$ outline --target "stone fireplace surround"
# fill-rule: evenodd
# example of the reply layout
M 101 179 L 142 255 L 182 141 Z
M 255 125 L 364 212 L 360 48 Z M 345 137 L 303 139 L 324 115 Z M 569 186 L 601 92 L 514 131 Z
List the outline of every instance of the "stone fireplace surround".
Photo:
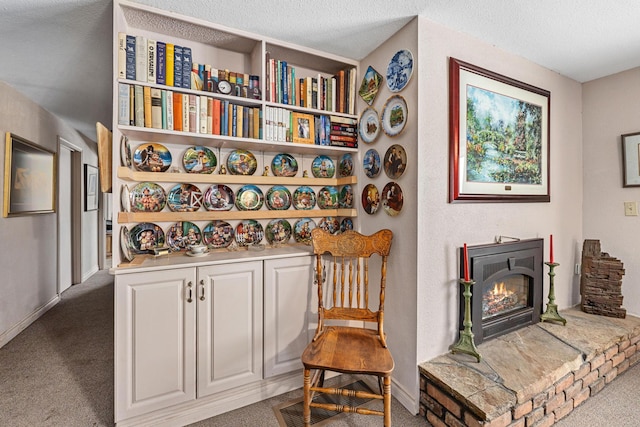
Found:
M 596 394 L 617 377 L 640 360 L 640 318 L 632 316 L 622 319 L 588 314 L 575 307 L 560 312 L 567 321 L 566 326 L 552 322 L 537 323 L 480 344 L 477 348 L 484 358 L 478 364 L 473 357 L 463 354 L 445 354 L 419 365 L 420 375 L 420 413 L 434 426 L 532 427 L 549 426 L 564 417 L 587 399 Z

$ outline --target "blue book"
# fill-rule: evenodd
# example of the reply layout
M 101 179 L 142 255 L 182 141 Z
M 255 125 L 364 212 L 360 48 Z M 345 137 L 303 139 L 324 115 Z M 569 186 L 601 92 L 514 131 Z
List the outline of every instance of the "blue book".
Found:
M 192 58 L 192 53 L 191 48 L 187 47 L 183 47 L 182 73 L 182 88 L 191 88 L 191 80 Z
M 157 41 L 156 46 L 156 50 L 157 58 L 156 62 L 157 66 L 156 75 L 156 82 L 159 84 L 165 85 L 166 83 L 165 75 L 166 71 L 166 43 Z
M 135 36 L 127 35 L 126 38 L 126 79 L 131 80 L 135 80 L 136 76 L 136 46 Z
M 285 61 L 281 61 L 281 79 L 280 84 L 282 88 L 282 103 L 284 104 L 288 104 L 288 71 L 287 62 Z
M 174 87 L 182 87 L 183 77 L 183 47 L 176 45 L 174 47 Z
M 237 106 L 236 104 L 232 104 L 232 132 L 230 136 L 237 136 Z
M 221 134 L 225 136 L 229 136 L 228 121 L 228 111 L 229 101 L 225 100 L 223 103 L 223 105 L 221 117 L 221 124 L 222 130 Z

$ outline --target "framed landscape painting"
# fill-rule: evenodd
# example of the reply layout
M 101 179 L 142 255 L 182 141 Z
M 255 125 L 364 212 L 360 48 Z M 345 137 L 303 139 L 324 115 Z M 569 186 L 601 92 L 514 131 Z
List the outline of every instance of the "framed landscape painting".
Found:
M 450 105 L 450 163 L 449 202 L 550 202 L 549 179 L 549 141 L 550 93 L 544 90 L 450 57 L 449 101 Z

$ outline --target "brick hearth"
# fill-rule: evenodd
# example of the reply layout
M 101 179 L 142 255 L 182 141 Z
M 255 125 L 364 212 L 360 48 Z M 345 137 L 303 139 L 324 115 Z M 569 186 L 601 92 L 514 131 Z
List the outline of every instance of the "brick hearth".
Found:
M 576 307 L 560 312 L 567 321 L 567 326 L 548 322 L 535 324 L 481 344 L 477 347 L 483 358 L 479 364 L 470 356 L 462 354 L 446 354 L 419 365 L 421 394 L 420 413 L 434 426 L 534 427 L 549 426 L 569 414 L 573 409 L 598 392 L 619 375 L 640 360 L 640 318 L 629 316 L 625 319 L 606 317 L 584 313 Z

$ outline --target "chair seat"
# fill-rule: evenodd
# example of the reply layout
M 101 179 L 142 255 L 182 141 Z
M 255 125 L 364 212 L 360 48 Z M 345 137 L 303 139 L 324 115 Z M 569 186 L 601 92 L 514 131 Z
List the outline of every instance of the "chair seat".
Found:
M 364 374 L 369 374 L 381 376 L 389 376 L 394 369 L 394 362 L 389 349 L 382 346 L 376 330 L 337 326 L 326 327 L 324 331 L 316 341 L 312 341 L 306 348 L 301 357 L 302 362 L 307 369 L 321 369 L 343 373 Z

